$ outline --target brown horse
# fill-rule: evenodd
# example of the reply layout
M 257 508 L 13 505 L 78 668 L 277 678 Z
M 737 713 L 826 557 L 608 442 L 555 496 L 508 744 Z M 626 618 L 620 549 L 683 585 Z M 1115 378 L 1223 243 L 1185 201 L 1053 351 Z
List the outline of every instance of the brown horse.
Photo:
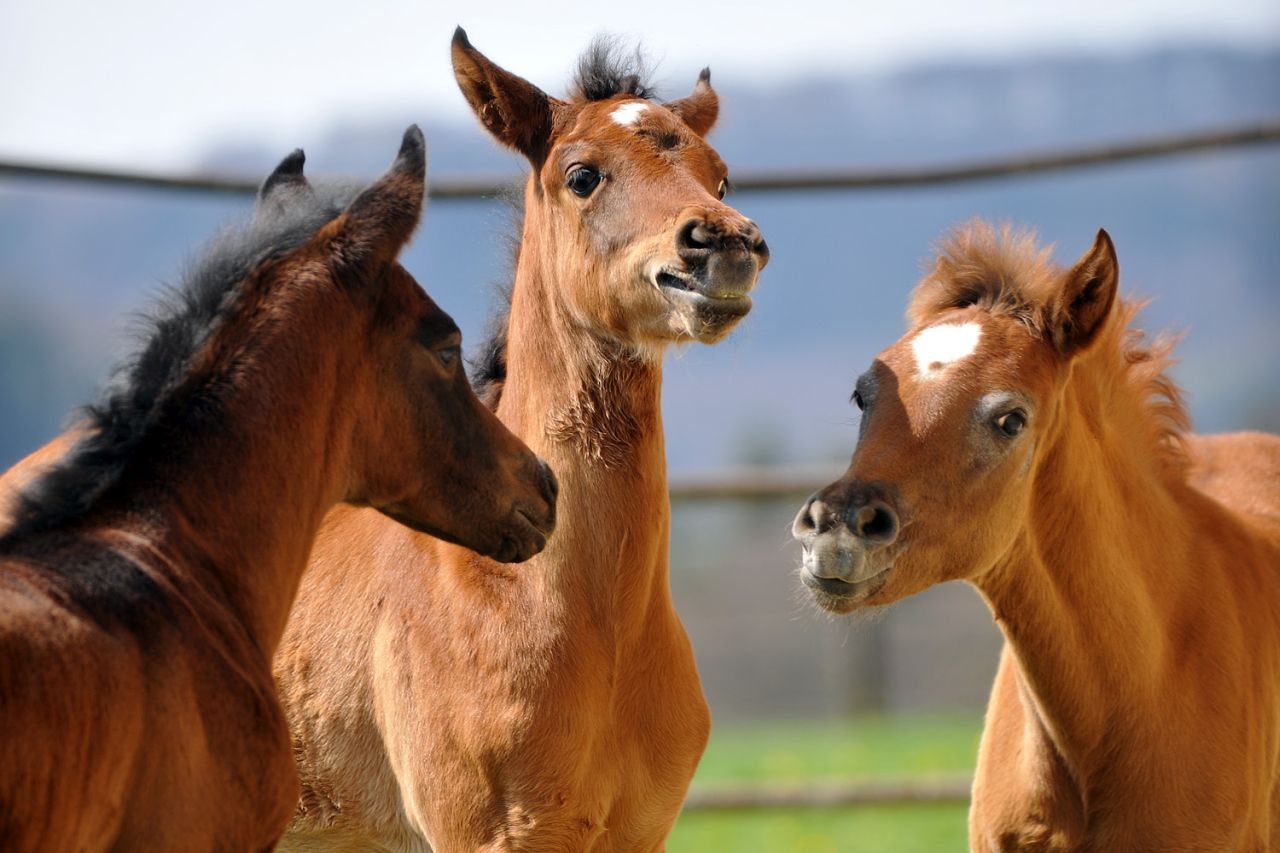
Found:
M 911 302 L 912 331 L 880 354 L 853 392 L 863 416 L 858 445 L 846 476 L 812 497 L 795 520 L 794 533 L 804 546 L 802 577 L 823 607 L 839 612 L 889 603 L 943 580 L 966 579 L 983 594 L 1007 640 L 983 735 L 969 821 L 974 850 L 1265 850 L 1280 843 L 1280 438 L 1258 434 L 1196 439 L 1202 464 L 1191 474 L 1185 449 L 1186 415 L 1166 370 L 1169 344 L 1149 344 L 1131 324 L 1137 306 L 1116 298 L 1119 265 L 1105 231 L 1079 262 L 1064 272 L 1028 236 L 975 223 L 953 235 Z
M 367 505 L 399 521 L 505 559 L 524 559 L 541 549 L 552 522 L 554 484 L 545 466 L 476 399 L 461 369 L 457 328 L 395 260 L 419 220 L 424 191 L 425 147 L 415 126 L 388 174 L 344 207 L 303 179 L 301 151 L 291 154 L 265 182 L 255 222 L 224 237 L 157 316 L 144 348 L 74 434 L 79 441 L 20 494 L 0 546 L 0 848 L 9 851 L 169 850 L 267 850 L 273 846 L 296 804 L 298 788 L 285 718 L 275 696 L 270 666 L 315 535 L 326 511 L 338 500 Z
M 642 82 L 599 45 L 582 60 L 573 97 L 559 101 L 488 61 L 458 31 L 453 42 L 453 69 L 464 94 L 488 131 L 529 158 L 523 231 L 509 313 L 481 377 L 500 418 L 554 465 L 562 483 L 559 532 L 546 551 L 516 571 L 427 537 L 407 533 L 372 513 L 339 509 L 325 523 L 275 668 L 293 731 L 304 788 L 298 814 L 283 842 L 288 849 L 507 850 L 657 850 L 671 828 L 707 739 L 709 719 L 689 643 L 672 605 L 668 581 L 669 510 L 660 406 L 661 354 L 674 341 L 719 341 L 745 313 L 767 250 L 755 225 L 720 200 L 726 188 L 726 167 L 702 138 L 717 116 L 717 99 L 704 72 L 691 96 L 664 105 L 651 100 Z M 356 650 L 356 658 L 332 653 L 335 644 Z

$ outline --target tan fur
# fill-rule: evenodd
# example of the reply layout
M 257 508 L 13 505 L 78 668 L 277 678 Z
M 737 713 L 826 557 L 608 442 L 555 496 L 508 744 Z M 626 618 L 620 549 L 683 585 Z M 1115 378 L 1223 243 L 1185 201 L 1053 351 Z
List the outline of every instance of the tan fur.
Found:
M 709 719 L 690 645 L 673 607 L 668 582 L 669 511 L 660 403 L 662 350 L 675 339 L 717 340 L 733 326 L 680 313 L 650 278 L 653 263 L 678 263 L 674 246 L 679 228 L 694 211 L 733 233 L 749 233 L 747 221 L 712 195 L 725 170 L 711 148 L 669 111 L 654 103 L 636 125 L 660 130 L 679 146 L 664 150 L 609 117 L 623 97 L 600 102 L 558 102 L 489 62 L 461 37 L 455 40 L 455 71 L 479 118 L 502 140 L 526 153 L 534 166 L 525 191 L 525 220 L 508 329 L 506 376 L 497 410 L 499 418 L 553 464 L 562 485 L 558 531 L 544 553 L 515 569 L 426 537 L 407 534 L 369 512 L 338 510 L 327 519 L 275 667 L 293 729 L 305 794 L 282 848 L 300 850 L 575 851 L 661 850 L 708 737 Z M 577 199 L 565 187 L 566 171 L 578 157 L 599 165 L 611 176 L 590 199 Z M 763 245 L 752 249 L 749 288 L 764 260 Z M 547 138 L 547 109 L 558 128 Z M 335 655 L 335 647 L 355 649 L 355 656 Z
M 324 512 L 342 499 L 387 507 L 408 523 L 437 525 L 482 548 L 493 535 L 510 536 L 516 504 L 541 524 L 547 508 L 529 451 L 481 406 L 461 374 L 433 364 L 418 323 L 444 316 L 393 258 L 417 222 L 424 188 L 422 136 L 412 129 L 396 168 L 302 247 L 259 265 L 228 300 L 227 315 L 191 355 L 185 402 L 204 408 L 200 419 L 175 410 L 131 451 L 120 476 L 76 519 L 45 529 L 9 528 L 0 544 L 0 848 L 6 851 L 260 851 L 272 849 L 297 802 L 298 786 L 286 721 L 276 698 L 270 663 Z M 74 441 L 96 436 L 97 422 L 69 432 L 5 474 L 3 491 L 27 487 L 50 464 L 75 455 Z M 452 474 L 444 462 L 428 470 L 403 465 L 405 460 L 452 456 L 466 449 L 477 479 L 446 478 L 475 493 L 462 510 L 437 474 Z
M 1124 851 L 1150 850 L 1259 851 L 1280 847 L 1280 451 L 1280 437 L 1257 434 L 1187 438 L 1179 394 L 1166 375 L 1168 344 L 1147 345 L 1131 326 L 1135 306 L 1119 302 L 1107 310 L 1117 273 L 1113 250 L 1105 234 L 1072 270 L 1052 268 L 1027 239 L 973 224 L 949 242 L 944 258 L 918 291 L 909 316 L 922 325 L 961 317 L 983 325 L 983 342 L 946 392 L 935 392 L 910 377 L 908 345 L 901 341 L 880 354 L 875 369 L 882 386 L 847 476 L 818 495 L 831 504 L 860 482 L 888 483 L 903 529 L 883 557 L 891 567 L 881 586 L 860 599 L 819 598 L 837 611 L 888 603 L 939 581 L 963 577 L 979 588 L 1007 639 L 984 727 L 970 819 L 973 850 Z M 1023 394 L 1031 413 L 1022 437 L 1006 444 L 972 414 L 983 395 L 1009 388 Z M 927 430 L 913 433 L 920 407 L 930 405 L 942 412 Z
M 73 427 L 20 460 L 0 477 L 0 531 L 7 527 L 22 490 L 70 452 L 81 435 L 80 428 Z

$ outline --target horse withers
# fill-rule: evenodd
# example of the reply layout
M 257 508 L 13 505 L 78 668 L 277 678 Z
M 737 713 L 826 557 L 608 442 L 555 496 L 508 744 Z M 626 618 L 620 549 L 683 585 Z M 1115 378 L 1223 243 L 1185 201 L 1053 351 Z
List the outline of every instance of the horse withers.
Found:
M 8 851 L 183 850 L 270 850 L 296 804 L 298 784 L 287 726 L 274 691 L 270 666 L 318 526 L 337 501 L 369 506 L 411 528 L 455 541 L 500 560 L 522 560 L 541 550 L 553 525 L 556 485 L 548 469 L 476 399 L 462 369 L 458 329 L 395 260 L 419 221 L 424 196 L 425 148 L 421 132 L 411 127 L 391 171 L 349 203 L 305 181 L 301 151 L 287 157 L 264 184 L 253 224 L 223 236 L 155 316 L 142 349 L 78 427 L 25 468 L 0 545 L 0 848 Z
M 1166 374 L 1170 343 L 1147 341 L 1132 323 L 1138 306 L 1117 297 L 1119 263 L 1106 232 L 1071 269 L 1057 268 L 1030 235 L 974 223 L 954 233 L 910 302 L 911 331 L 880 354 L 856 383 L 852 399 L 863 412 L 857 447 L 847 474 L 809 499 L 793 523 L 803 547 L 802 579 L 820 605 L 837 613 L 888 604 L 944 580 L 967 579 L 985 598 L 1007 640 L 986 718 L 969 818 L 973 850 L 1265 850 L 1280 846 L 1280 440 L 1256 433 L 1214 438 L 1190 436 L 1179 392 Z M 1190 441 L 1197 451 L 1193 467 L 1185 449 Z
M 751 308 L 751 292 L 769 255 L 757 226 L 727 203 L 728 169 L 704 137 L 715 121 L 719 102 L 705 71 L 687 97 L 659 103 L 636 69 L 600 42 L 583 57 L 570 98 L 558 100 L 492 62 L 458 32 L 451 47 L 455 78 L 480 122 L 496 139 L 528 159 L 523 228 L 510 304 L 485 352 L 476 378 L 501 420 L 553 465 L 562 484 L 558 533 L 547 549 L 517 571 L 426 537 L 407 535 L 373 513 L 338 508 L 325 525 L 275 666 L 295 738 L 303 786 L 298 815 L 281 845 L 287 849 L 534 850 L 661 850 L 708 738 L 709 717 L 690 645 L 673 606 L 668 579 L 669 508 L 660 402 L 663 354 L 673 343 L 721 341 Z M 335 641 L 359 650 L 356 666 L 329 653 Z

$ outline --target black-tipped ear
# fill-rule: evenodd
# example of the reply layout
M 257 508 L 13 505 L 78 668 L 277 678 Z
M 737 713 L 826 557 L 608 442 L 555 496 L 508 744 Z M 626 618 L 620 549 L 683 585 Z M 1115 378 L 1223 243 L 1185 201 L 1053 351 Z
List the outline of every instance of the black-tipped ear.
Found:
M 462 28 L 458 26 L 453 37 L 451 49 L 455 78 L 465 98 L 483 125 L 498 141 L 521 152 L 535 165 L 539 165 L 549 149 L 554 123 L 554 112 L 562 104 L 527 81 L 499 67 L 472 46 Z
M 687 97 L 670 102 L 666 106 L 675 113 L 699 136 L 705 136 L 714 125 L 718 117 L 718 97 L 710 83 L 710 68 L 704 68 L 701 72 L 692 93 Z
M 268 212 L 280 212 L 304 196 L 310 196 L 313 192 L 303 173 L 305 155 L 302 149 L 296 149 L 283 159 L 261 185 L 257 197 L 257 206 L 259 215 Z
M 1054 301 L 1049 307 L 1049 323 L 1055 345 L 1065 355 L 1074 355 L 1087 349 L 1097 338 L 1111 312 L 1117 295 L 1119 271 L 1114 244 L 1105 230 L 1100 229 L 1091 248 L 1065 275 Z
M 261 186 L 258 193 L 259 199 L 265 198 L 282 185 L 306 183 L 303 172 L 305 161 L 305 155 L 303 149 L 297 148 L 285 157 L 265 180 Z
M 332 247 L 340 264 L 348 268 L 375 267 L 393 260 L 415 231 L 424 206 L 426 171 L 426 146 L 424 137 L 417 125 L 412 125 L 405 132 L 399 153 L 391 168 L 376 182 L 353 200 L 342 215 L 330 226 Z

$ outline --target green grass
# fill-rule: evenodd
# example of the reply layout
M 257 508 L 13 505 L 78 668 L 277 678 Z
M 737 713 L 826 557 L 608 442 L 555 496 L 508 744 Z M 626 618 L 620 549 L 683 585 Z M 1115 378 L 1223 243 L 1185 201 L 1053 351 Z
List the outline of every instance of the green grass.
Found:
M 774 782 L 798 783 L 843 780 L 899 780 L 972 773 L 982 719 L 976 715 L 917 718 L 860 718 L 847 721 L 716 727 L 695 779 L 694 789 Z M 667 844 L 668 853 L 708 853 L 712 851 L 783 851 L 787 853 L 855 853 L 892 850 L 901 853 L 935 853 L 966 850 L 966 807 L 949 805 L 910 805 L 830 809 L 697 813 L 682 816 Z

